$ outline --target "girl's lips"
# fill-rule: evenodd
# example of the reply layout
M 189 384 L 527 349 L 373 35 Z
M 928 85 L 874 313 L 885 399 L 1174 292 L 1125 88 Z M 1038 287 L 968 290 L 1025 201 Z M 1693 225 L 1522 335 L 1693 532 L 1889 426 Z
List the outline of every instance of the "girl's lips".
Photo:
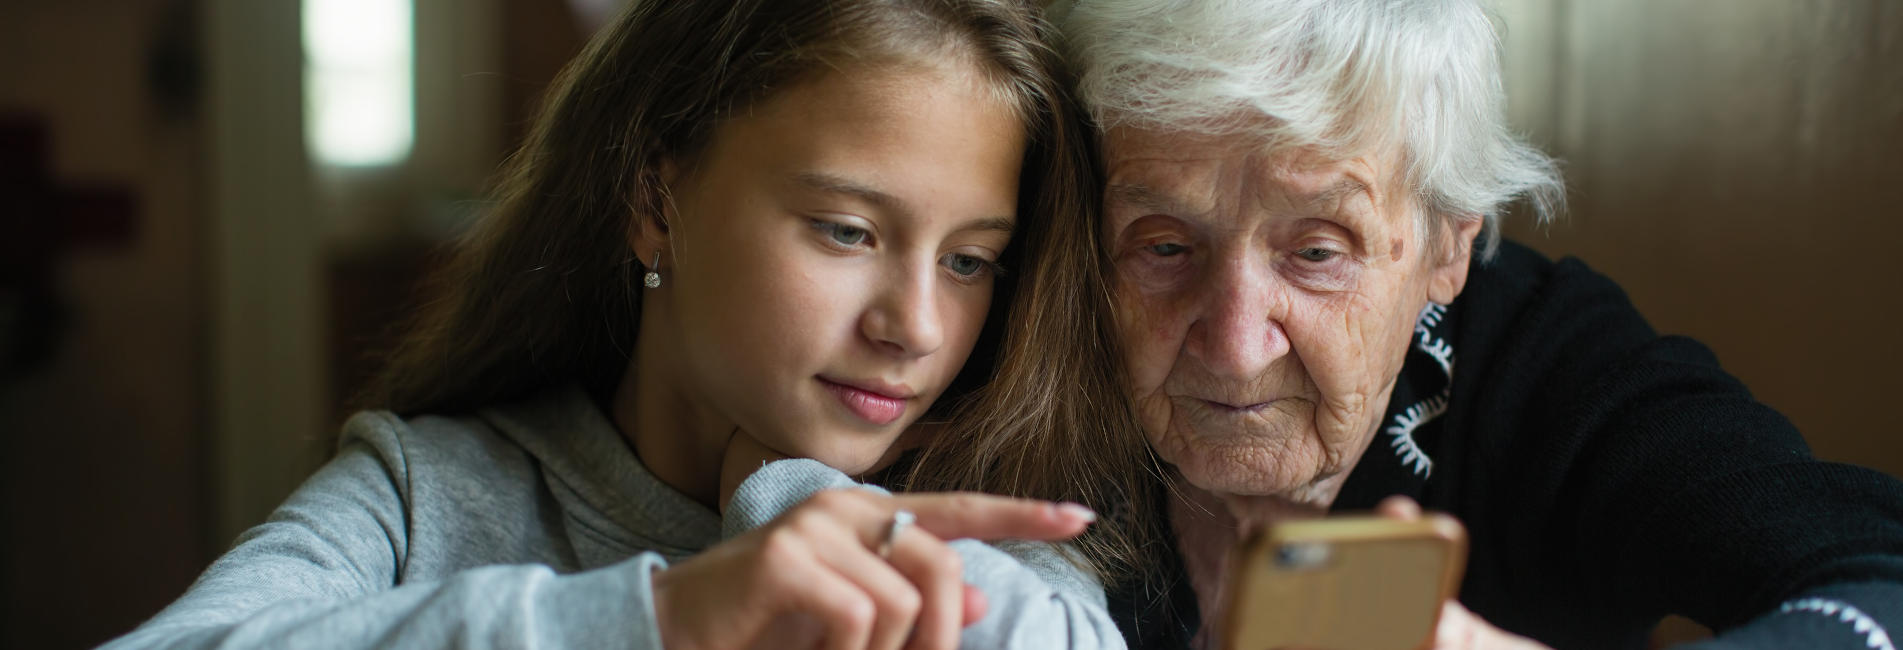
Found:
M 821 383 L 849 410 L 859 417 L 872 424 L 882 426 L 894 422 L 904 414 L 907 400 L 820 378 Z

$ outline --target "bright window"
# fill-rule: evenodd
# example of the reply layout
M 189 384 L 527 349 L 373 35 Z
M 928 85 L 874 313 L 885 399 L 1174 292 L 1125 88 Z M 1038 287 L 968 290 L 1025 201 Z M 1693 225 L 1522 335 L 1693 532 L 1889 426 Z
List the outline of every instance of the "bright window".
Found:
M 413 0 L 302 0 L 303 45 L 305 54 L 306 140 L 312 156 L 319 164 L 347 167 L 394 166 L 409 157 L 414 139 L 414 111 Z

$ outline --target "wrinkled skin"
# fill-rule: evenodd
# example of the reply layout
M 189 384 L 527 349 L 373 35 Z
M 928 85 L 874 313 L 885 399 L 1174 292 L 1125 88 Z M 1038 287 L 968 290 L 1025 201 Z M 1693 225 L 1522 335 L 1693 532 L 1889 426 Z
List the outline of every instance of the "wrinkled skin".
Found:
M 1338 160 L 1307 149 L 1267 150 L 1248 139 L 1117 128 L 1104 135 L 1108 175 L 1104 221 L 1132 398 L 1152 448 L 1179 473 L 1170 519 L 1205 621 L 1221 620 L 1228 555 L 1244 530 L 1279 519 L 1324 515 L 1378 429 L 1422 309 L 1429 303 L 1448 304 L 1463 290 L 1473 241 L 1483 222 L 1475 216 L 1444 223 L 1425 217 L 1402 177 L 1398 154 L 1382 151 Z M 1525 647 L 1524 643 L 1449 602 L 1435 641 L 1437 647 Z M 1216 645 L 1206 626 L 1197 644 Z
M 1246 140 L 1120 129 L 1106 135 L 1110 187 L 1106 194 L 1105 236 L 1114 262 L 1120 324 L 1137 412 L 1154 448 L 1189 484 L 1219 495 L 1265 497 L 1325 508 L 1373 437 L 1405 355 L 1417 315 L 1428 302 L 1451 302 L 1465 283 L 1468 247 L 1481 222 L 1470 218 L 1453 227 L 1425 227 L 1413 197 L 1402 190 L 1394 156 L 1376 155 L 1334 161 L 1305 150 L 1265 152 Z M 1442 237 L 1429 247 L 1428 232 Z

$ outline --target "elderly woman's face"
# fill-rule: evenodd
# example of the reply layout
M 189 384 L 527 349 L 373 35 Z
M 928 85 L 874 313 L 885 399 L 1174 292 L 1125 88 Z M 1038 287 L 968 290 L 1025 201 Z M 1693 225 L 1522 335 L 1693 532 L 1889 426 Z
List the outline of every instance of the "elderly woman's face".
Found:
M 1326 505 L 1374 435 L 1411 338 L 1413 324 L 1427 301 L 1448 302 L 1459 292 L 1466 273 L 1467 245 L 1480 226 L 1477 219 L 1456 228 L 1423 229 L 1414 202 L 1398 185 L 1392 157 L 1365 157 L 1336 162 L 1300 151 L 1267 152 L 1237 140 L 1117 128 L 1106 136 L 1109 177 L 1104 236 L 1114 263 L 1119 319 L 1138 413 L 1156 451 L 1196 486 L 1216 493 L 1274 495 Z M 1431 251 L 1422 237 L 1440 231 L 1443 244 Z

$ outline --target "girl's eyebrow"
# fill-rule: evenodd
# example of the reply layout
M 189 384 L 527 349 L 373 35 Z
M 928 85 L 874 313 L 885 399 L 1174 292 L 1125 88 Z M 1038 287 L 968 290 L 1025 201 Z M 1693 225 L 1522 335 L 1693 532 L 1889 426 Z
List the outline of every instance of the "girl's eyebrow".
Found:
M 793 176 L 795 184 L 815 191 L 852 196 L 901 218 L 910 218 L 913 213 L 902 199 L 851 179 L 822 172 L 803 172 Z M 995 231 L 1011 233 L 1015 231 L 1015 220 L 1002 215 L 974 220 L 960 226 L 956 231 Z
M 910 216 L 911 211 L 904 201 L 893 195 L 881 191 L 859 182 L 836 175 L 820 172 L 802 172 L 793 177 L 794 182 L 806 188 L 822 192 L 847 195 L 858 198 L 879 208 L 902 217 Z
M 974 220 L 959 227 L 958 232 L 1001 232 L 1009 234 L 1015 231 L 1015 224 L 1012 219 L 1004 217 L 992 217 Z

